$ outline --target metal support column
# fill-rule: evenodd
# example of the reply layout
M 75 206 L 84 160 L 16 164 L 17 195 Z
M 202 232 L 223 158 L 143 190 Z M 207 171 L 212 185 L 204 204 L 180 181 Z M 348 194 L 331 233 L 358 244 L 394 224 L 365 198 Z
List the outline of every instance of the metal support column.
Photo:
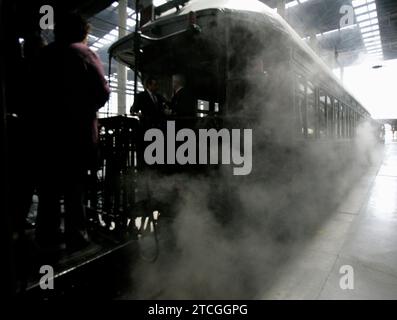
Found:
M 119 63 L 117 67 L 118 72 L 117 76 L 118 82 L 118 114 L 126 114 L 126 91 L 127 73 L 127 68 Z M 119 0 L 118 10 L 119 20 L 118 26 L 119 30 L 119 39 L 125 37 L 127 34 L 127 0 Z
M 286 11 L 285 7 L 286 9 L 286 0 L 277 0 L 277 11 L 280 16 L 284 18 L 285 18 Z

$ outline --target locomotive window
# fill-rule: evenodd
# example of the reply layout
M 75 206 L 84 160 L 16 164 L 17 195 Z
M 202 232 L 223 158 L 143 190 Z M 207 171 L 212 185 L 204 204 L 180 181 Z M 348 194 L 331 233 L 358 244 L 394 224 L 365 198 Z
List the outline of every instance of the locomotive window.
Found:
M 319 122 L 319 137 L 322 138 L 326 137 L 327 133 L 327 115 L 326 108 L 327 110 L 326 101 L 326 96 L 323 90 L 320 90 L 319 97 L 319 112 L 318 116 Z
M 309 81 L 307 88 L 307 134 L 308 138 L 315 138 L 316 136 L 316 106 L 315 91 L 313 86 Z

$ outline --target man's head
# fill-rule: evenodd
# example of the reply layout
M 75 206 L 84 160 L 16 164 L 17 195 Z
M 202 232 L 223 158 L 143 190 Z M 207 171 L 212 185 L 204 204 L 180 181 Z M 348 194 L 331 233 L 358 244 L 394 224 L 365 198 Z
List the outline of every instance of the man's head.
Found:
M 145 88 L 150 91 L 150 92 L 155 93 L 157 92 L 159 88 L 157 80 L 153 77 L 148 77 L 145 82 Z
M 175 92 L 181 88 L 185 87 L 186 81 L 184 76 L 180 74 L 176 74 L 172 76 L 173 88 Z
M 86 42 L 87 37 L 90 30 L 90 26 L 86 20 L 79 15 L 74 13 L 68 13 L 56 17 L 55 30 L 54 28 L 55 38 L 56 42 L 68 43 L 66 44 L 81 42 Z

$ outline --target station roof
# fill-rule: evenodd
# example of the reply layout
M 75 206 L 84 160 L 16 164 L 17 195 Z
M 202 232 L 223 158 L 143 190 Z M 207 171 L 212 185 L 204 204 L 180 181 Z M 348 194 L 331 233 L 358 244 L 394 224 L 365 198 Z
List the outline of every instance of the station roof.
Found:
M 367 56 L 388 59 L 397 59 L 397 1 L 392 0 L 286 0 L 286 19 L 302 38 L 306 40 L 330 67 L 340 65 L 348 66 L 360 61 L 360 57 Z M 89 44 L 100 56 L 106 64 L 108 59 L 107 50 L 112 43 L 117 40 L 118 32 L 118 14 L 117 10 L 118 2 L 113 0 L 71 0 L 67 1 L 55 0 L 32 0 L 27 3 L 23 1 L 23 5 L 27 7 L 26 12 L 43 4 L 49 4 L 64 10 L 77 10 L 89 18 L 92 28 Z M 127 34 L 134 31 L 135 25 L 135 0 L 128 0 Z M 341 28 L 340 22 L 344 14 L 340 12 L 344 5 L 352 7 L 354 15 L 348 26 Z M 272 8 L 277 8 L 277 0 L 259 0 Z M 154 0 L 154 6 L 160 6 L 169 0 Z M 22 28 L 28 19 L 21 19 Z
M 320 55 L 327 60 L 327 55 L 332 55 L 332 52 L 338 51 L 339 58 L 344 65 L 350 65 L 360 60 L 360 55 L 367 54 L 376 56 L 386 59 L 397 59 L 397 1 L 392 0 L 287 0 L 286 19 L 297 32 L 304 38 L 312 37 L 316 34 L 316 44 L 311 44 L 317 46 L 317 50 Z M 341 10 L 345 6 L 352 6 L 354 9 L 354 21 L 350 22 L 351 26 L 346 28 L 342 28 L 340 23 L 345 11 Z M 260 0 L 273 8 L 277 8 L 277 0 Z

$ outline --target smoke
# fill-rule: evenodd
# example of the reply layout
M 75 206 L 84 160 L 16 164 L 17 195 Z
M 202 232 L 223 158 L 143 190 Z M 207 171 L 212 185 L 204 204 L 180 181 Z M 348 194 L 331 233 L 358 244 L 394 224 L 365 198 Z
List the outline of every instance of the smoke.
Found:
M 253 299 L 270 288 L 277 277 L 277 270 L 307 243 L 322 223 L 329 219 L 351 187 L 371 163 L 375 161 L 376 143 L 368 123 L 358 127 L 356 140 L 350 141 L 333 141 L 323 140 L 303 141 L 292 138 L 295 118 L 282 107 L 290 103 L 285 93 L 285 75 L 290 74 L 287 66 L 282 63 L 285 53 L 280 53 L 280 42 L 269 37 L 265 52 L 260 50 L 256 56 L 279 57 L 281 61 L 269 60 L 273 62 L 263 66 L 265 70 L 256 76 L 250 71 L 245 78 L 245 90 L 241 90 L 242 83 L 236 83 L 236 92 L 241 96 L 235 102 L 235 115 L 241 118 L 238 126 L 253 129 L 253 171 L 248 177 L 237 177 L 232 175 L 227 165 L 201 175 L 178 173 L 163 175 L 152 174 L 150 180 L 153 193 L 160 202 L 167 203 L 168 213 L 159 209 L 160 256 L 155 263 L 139 262 L 132 271 L 133 286 L 126 298 L 151 299 Z M 240 45 L 230 49 L 229 54 L 252 58 L 251 47 Z M 214 38 L 216 33 L 211 33 L 210 43 L 219 39 Z M 317 65 L 312 65 L 311 72 L 316 75 Z

